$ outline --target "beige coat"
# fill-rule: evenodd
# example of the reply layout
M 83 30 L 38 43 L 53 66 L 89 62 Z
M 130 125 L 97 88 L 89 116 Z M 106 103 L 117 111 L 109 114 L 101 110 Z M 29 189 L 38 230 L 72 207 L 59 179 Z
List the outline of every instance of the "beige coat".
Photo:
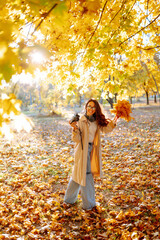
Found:
M 79 184 L 83 186 L 85 186 L 86 182 L 86 174 L 87 162 L 88 146 L 89 132 L 88 121 L 86 117 L 82 116 L 79 121 L 78 124 L 79 128 L 81 129 L 82 135 L 83 151 L 82 148 L 80 132 L 77 128 L 77 130 L 72 132 L 72 139 L 75 143 L 75 148 L 74 157 L 75 163 L 74 161 L 74 166 L 72 174 L 72 179 Z M 94 176 L 98 176 L 102 177 L 102 164 L 101 149 L 100 132 L 104 133 L 108 133 L 112 131 L 114 129 L 115 125 L 111 120 L 108 125 L 105 127 L 99 127 L 98 125 L 95 135 L 93 144 L 93 148 L 91 154 L 91 171 Z

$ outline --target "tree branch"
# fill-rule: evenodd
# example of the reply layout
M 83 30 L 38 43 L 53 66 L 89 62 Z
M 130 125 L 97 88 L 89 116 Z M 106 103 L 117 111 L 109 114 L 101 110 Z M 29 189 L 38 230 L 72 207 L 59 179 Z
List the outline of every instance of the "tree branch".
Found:
M 147 12 L 149 9 L 149 0 L 147 0 Z
M 106 45 L 108 45 L 108 44 L 112 38 L 118 30 L 120 31 L 121 26 L 113 32 L 110 37 L 109 40 L 108 40 Z M 137 0 L 135 0 L 135 1 L 132 6 L 130 10 L 128 12 L 124 19 L 124 22 L 127 18 L 127 17 L 131 11 Z M 123 25 L 122 24 L 122 26 L 123 26 Z
M 139 46 L 136 47 L 144 50 L 151 50 L 156 48 L 160 48 L 160 46 L 153 47 L 143 48 Z
M 122 3 L 122 4 L 120 8 L 114 16 L 109 23 L 110 24 L 115 18 L 121 10 L 125 4 L 126 2 L 126 0 L 124 0 Z
M 152 78 L 154 81 L 157 91 L 159 98 L 160 101 L 160 95 L 157 82 L 155 78 L 151 72 L 149 70 L 147 64 L 140 60 L 140 62 L 143 68 L 144 67 L 145 68 L 149 77 L 150 77 L 151 74 Z
M 154 22 L 160 17 L 160 13 L 156 18 L 147 25 L 139 30 L 139 31 L 129 37 L 119 44 L 119 46 L 120 46 L 127 41 L 142 31 L 149 26 Z
M 85 54 L 88 46 L 92 39 L 99 25 L 102 18 L 102 16 L 104 12 L 106 5 L 108 1 L 109 0 L 106 0 L 106 1 L 101 12 L 100 17 L 94 31 L 93 32 L 90 37 L 87 43 L 83 53 L 80 61 L 77 67 L 79 66 L 82 61 Z
M 30 23 L 30 25 L 27 35 L 27 39 L 28 39 L 31 29 L 31 28 L 33 24 L 33 23 L 34 22 Z
M 58 4 L 56 2 L 52 7 L 44 16 L 41 20 L 40 22 L 35 28 L 32 34 L 31 33 L 31 37 L 37 30 L 41 25 L 43 21 L 47 18 L 50 13 Z

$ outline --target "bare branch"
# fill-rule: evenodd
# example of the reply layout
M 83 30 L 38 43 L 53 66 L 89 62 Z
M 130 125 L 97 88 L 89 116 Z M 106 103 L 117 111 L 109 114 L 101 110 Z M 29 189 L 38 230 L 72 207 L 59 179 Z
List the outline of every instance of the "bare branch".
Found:
M 156 18 L 147 25 L 139 30 L 139 31 L 135 33 L 129 37 L 119 44 L 119 46 L 120 46 L 127 41 L 142 31 L 149 26 L 154 22 L 160 17 L 160 13 Z
M 51 9 L 47 12 L 41 20 L 40 22 L 35 28 L 32 34 L 31 33 L 31 37 L 37 30 L 41 25 L 43 21 L 47 18 L 50 13 L 58 4 L 57 3 L 53 5 Z

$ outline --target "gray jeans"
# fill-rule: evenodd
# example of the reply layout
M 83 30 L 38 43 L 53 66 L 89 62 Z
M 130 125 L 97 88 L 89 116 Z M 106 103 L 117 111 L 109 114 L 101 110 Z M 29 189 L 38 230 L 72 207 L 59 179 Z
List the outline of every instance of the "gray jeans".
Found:
M 88 210 L 94 208 L 92 207 L 96 206 L 95 197 L 95 192 L 93 174 L 92 176 L 91 169 L 90 156 L 92 149 L 92 144 L 89 144 L 88 147 L 87 163 L 86 178 L 86 186 L 82 186 L 75 182 L 71 179 L 70 180 L 65 194 L 64 201 L 65 202 L 70 204 L 74 204 L 76 202 L 79 192 L 80 188 L 81 190 L 82 204 L 83 209 L 84 209 Z

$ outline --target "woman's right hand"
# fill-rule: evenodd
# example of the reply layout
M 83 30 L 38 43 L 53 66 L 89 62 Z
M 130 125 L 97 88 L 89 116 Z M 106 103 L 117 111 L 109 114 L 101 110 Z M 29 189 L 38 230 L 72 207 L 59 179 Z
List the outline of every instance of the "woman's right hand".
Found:
M 75 122 L 70 123 L 70 120 L 69 122 L 70 126 L 75 130 L 78 129 L 77 122 L 73 121 Z
M 120 118 L 121 114 L 117 114 L 114 118 L 113 121 L 118 122 L 116 121 Z

